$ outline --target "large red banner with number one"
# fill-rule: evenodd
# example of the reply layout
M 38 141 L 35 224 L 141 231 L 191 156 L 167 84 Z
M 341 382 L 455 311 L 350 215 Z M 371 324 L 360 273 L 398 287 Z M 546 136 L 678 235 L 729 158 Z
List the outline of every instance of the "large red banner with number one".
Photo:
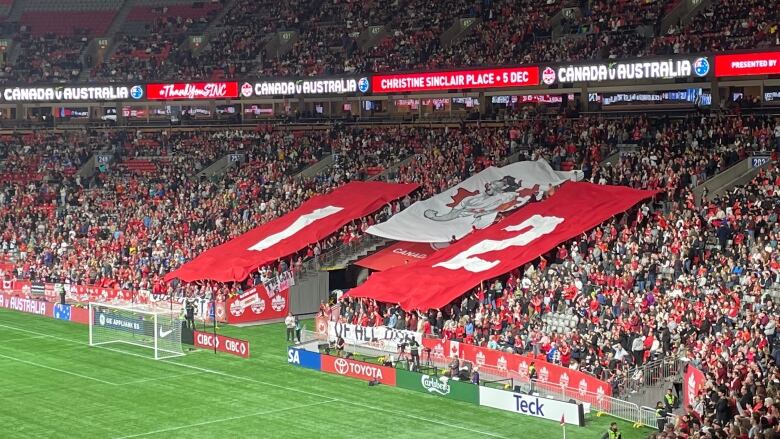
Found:
M 311 198 L 298 208 L 283 216 L 260 226 L 226 243 L 208 250 L 176 270 L 165 276 L 167 281 L 177 278 L 187 282 L 205 279 L 221 282 L 231 282 L 242 281 L 259 267 L 289 256 L 331 235 L 350 222 L 368 215 L 380 209 L 389 203 L 406 195 L 418 188 L 418 184 L 397 184 L 378 182 L 350 182 L 327 194 Z

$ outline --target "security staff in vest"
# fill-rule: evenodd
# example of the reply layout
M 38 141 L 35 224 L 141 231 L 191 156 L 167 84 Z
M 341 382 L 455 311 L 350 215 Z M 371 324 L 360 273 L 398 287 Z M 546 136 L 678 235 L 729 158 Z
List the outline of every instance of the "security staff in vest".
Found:
M 677 397 L 673 392 L 673 389 L 669 388 L 664 396 L 664 402 L 666 410 L 671 413 L 676 407 L 677 409 L 679 405 L 679 401 Z
M 622 434 L 618 431 L 618 427 L 616 422 L 612 422 L 608 431 L 604 433 L 604 435 L 600 438 L 603 439 L 622 439 Z
M 419 354 L 419 350 L 420 346 L 416 339 L 413 336 L 409 343 L 410 350 L 412 363 L 413 366 L 413 370 L 419 370 L 420 361 Z
M 534 391 L 534 384 L 537 378 L 537 374 L 536 367 L 534 362 L 531 362 L 528 368 L 528 374 L 530 385 L 530 392 L 528 393 L 533 393 Z
M 658 430 L 662 433 L 668 421 L 667 420 L 670 413 L 662 402 L 659 401 L 656 406 L 656 419 Z

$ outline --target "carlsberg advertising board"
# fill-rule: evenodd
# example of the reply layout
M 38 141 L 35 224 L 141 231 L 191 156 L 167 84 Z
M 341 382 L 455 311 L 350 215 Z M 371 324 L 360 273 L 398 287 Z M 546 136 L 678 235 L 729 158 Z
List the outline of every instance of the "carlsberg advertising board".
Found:
M 402 369 L 396 369 L 396 387 L 427 393 L 433 395 L 454 399 L 475 404 L 479 404 L 479 390 L 477 386 L 464 382 L 451 380 L 443 377 L 439 377 L 407 371 Z

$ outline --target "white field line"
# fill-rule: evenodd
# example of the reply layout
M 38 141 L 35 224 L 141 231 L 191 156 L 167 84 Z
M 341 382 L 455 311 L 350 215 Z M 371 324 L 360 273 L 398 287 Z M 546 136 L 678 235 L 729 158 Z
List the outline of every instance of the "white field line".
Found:
M 23 337 L 16 338 L 10 339 L 4 339 L 0 340 L 0 345 L 5 343 L 9 343 L 19 341 L 23 341 L 27 340 L 38 339 L 48 337 L 45 335 L 37 335 L 39 336 Z
M 135 380 L 130 381 L 116 384 L 118 386 L 130 385 L 163 380 L 172 379 L 189 376 L 204 374 L 206 372 L 196 371 L 196 372 L 171 375 L 161 376 Z
M 156 360 L 134 353 L 121 351 L 102 346 L 96 346 L 99 348 L 127 355 L 131 355 L 154 361 L 159 361 L 216 375 L 249 382 L 316 397 L 321 398 L 330 399 L 357 407 L 364 407 L 365 404 L 328 396 L 299 389 L 253 379 L 251 378 L 234 375 L 211 369 L 175 362 L 168 360 Z M 484 436 L 502 439 L 508 439 L 507 437 L 494 433 L 477 430 L 467 427 L 414 415 L 401 411 L 392 410 L 376 407 L 372 407 L 372 411 L 382 412 L 429 423 L 444 426 L 477 434 Z M 37 332 L 14 327 L 8 325 L 0 324 L 0 327 L 16 330 L 37 335 L 48 335 Z M 48 336 L 52 338 L 73 343 L 84 344 L 88 344 L 81 341 L 54 336 Z
M 85 379 L 98 382 L 109 385 L 116 385 L 115 383 L 111 382 L 85 375 L 80 374 L 49 366 L 26 360 L 21 359 L 14 357 L 2 354 L 0 354 L 0 358 L 8 359 L 33 366 L 51 370 Z
M 163 433 L 166 433 L 188 428 L 203 426 L 212 424 L 237 420 L 251 417 L 268 415 L 287 411 L 303 409 L 325 404 L 336 402 L 335 398 L 330 400 L 284 408 L 264 411 L 242 415 L 206 421 L 174 427 L 125 436 L 120 437 L 115 439 L 128 439 Z

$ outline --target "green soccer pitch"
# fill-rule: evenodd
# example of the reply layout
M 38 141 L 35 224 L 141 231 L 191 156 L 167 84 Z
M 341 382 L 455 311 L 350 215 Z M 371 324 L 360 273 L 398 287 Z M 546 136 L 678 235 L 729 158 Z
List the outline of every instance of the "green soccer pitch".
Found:
M 280 324 L 248 328 L 225 327 L 219 330 L 222 334 L 251 340 L 251 359 L 246 359 L 199 350 L 175 359 L 159 361 L 87 345 L 89 329 L 84 325 L 45 318 L 0 309 L 0 438 L 165 438 L 176 437 L 207 438 L 377 438 L 386 437 L 417 438 L 516 438 L 553 439 L 562 437 L 562 431 L 557 422 L 541 420 L 386 386 L 370 387 L 359 380 L 288 366 L 284 329 Z M 566 436 L 570 439 L 600 438 L 612 418 L 589 416 L 585 428 L 567 427 Z M 651 430 L 634 430 L 629 423 L 620 421 L 623 439 L 645 439 Z

